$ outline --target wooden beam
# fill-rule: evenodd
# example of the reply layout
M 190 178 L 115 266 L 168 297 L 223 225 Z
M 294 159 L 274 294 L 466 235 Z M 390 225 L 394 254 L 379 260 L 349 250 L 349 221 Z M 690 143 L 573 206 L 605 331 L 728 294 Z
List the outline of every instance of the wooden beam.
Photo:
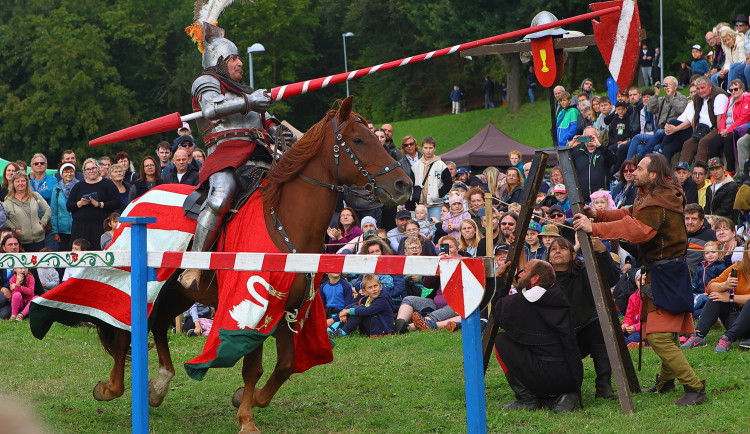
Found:
M 626 414 L 634 414 L 634 409 L 631 394 L 640 392 L 640 387 L 636 373 L 620 327 L 620 323 L 615 310 L 613 298 L 608 284 L 605 283 L 599 271 L 599 265 L 593 249 L 589 235 L 580 229 L 577 234 L 584 260 L 596 308 L 616 386 L 622 411 Z M 580 191 L 580 186 L 575 168 L 573 164 L 571 148 L 557 147 L 558 160 L 564 175 L 565 184 L 567 188 L 572 214 L 583 213 L 584 204 Z
M 482 306 L 487 302 L 492 306 L 497 299 L 508 294 L 521 256 L 524 251 L 524 240 L 536 202 L 536 197 L 542 183 L 549 155 L 541 151 L 535 151 L 527 182 L 524 188 L 521 200 L 521 209 L 514 233 L 515 241 L 510 246 L 507 260 L 511 263 L 503 275 L 496 279 L 495 291 L 489 291 L 489 286 Z M 486 372 L 493 349 L 498 330 L 494 315 L 494 310 L 489 309 L 488 322 L 482 338 L 484 371 Z M 491 226 L 488 230 L 488 243 L 492 243 Z
M 516 53 L 520 52 L 531 51 L 531 43 L 527 41 L 521 42 L 498 44 L 493 44 L 460 51 L 460 55 L 464 57 L 471 56 Z M 595 37 L 592 35 L 579 36 L 567 38 L 558 38 L 554 39 L 554 48 L 561 48 L 559 49 L 584 47 L 596 45 Z

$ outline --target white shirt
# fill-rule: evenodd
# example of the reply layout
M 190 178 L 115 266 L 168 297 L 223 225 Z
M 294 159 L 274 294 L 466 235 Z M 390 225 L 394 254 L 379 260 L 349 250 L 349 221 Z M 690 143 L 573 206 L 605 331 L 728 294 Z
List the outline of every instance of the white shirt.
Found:
M 728 97 L 723 94 L 718 94 L 714 100 L 714 114 L 717 118 L 721 115 L 725 113 L 725 110 L 728 103 Z M 708 111 L 708 105 L 707 100 L 704 100 L 699 113 L 698 122 L 707 125 L 717 127 L 719 125 L 712 125 Z M 694 106 L 692 102 L 689 102 L 684 112 L 676 119 L 681 122 L 690 121 L 692 124 L 694 117 Z

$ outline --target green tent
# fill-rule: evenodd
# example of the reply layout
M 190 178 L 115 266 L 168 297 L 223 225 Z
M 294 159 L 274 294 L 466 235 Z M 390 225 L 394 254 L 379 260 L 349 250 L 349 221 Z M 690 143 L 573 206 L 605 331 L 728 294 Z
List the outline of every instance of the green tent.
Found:
M 4 174 L 5 170 L 5 168 L 11 161 L 6 160 L 2 158 L 0 158 L 0 174 Z M 52 175 L 54 176 L 57 172 L 57 170 L 48 168 L 47 171 L 46 169 L 47 174 Z M 29 168 L 28 166 L 26 171 L 28 175 L 30 172 L 30 167 Z

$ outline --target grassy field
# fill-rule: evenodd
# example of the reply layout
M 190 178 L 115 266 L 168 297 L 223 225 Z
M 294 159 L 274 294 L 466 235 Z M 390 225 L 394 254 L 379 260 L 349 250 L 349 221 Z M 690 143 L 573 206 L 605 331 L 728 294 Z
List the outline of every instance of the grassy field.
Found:
M 465 408 L 460 333 L 425 332 L 377 339 L 354 337 L 339 340 L 334 352 L 335 362 L 294 376 L 281 390 L 267 409 L 256 409 L 256 422 L 263 431 L 292 433 L 387 432 L 427 432 L 456 433 L 465 432 Z M 659 395 L 643 393 L 634 395 L 635 415 L 622 415 L 617 401 L 594 400 L 593 369 L 590 359 L 584 359 L 585 375 L 583 389 L 585 409 L 566 415 L 555 415 L 546 410 L 533 413 L 505 411 L 501 406 L 514 399 L 494 359 L 486 376 L 487 413 L 490 432 L 631 432 L 659 421 L 658 430 L 665 432 L 742 432 L 750 429 L 748 382 L 750 375 L 750 353 L 733 349 L 726 355 L 715 355 L 712 349 L 720 335 L 715 330 L 709 337 L 710 346 L 686 352 L 699 376 L 708 380 L 710 401 L 700 407 L 680 408 L 670 405 L 681 393 Z M 108 377 L 112 361 L 100 347 L 95 330 L 55 325 L 43 342 L 30 336 L 27 323 L 0 322 L 0 392 L 31 407 L 52 433 L 126 433 L 131 429 L 130 389 L 121 398 L 110 402 L 97 402 L 90 396 L 94 384 Z M 231 369 L 212 369 L 202 383 L 189 379 L 180 365 L 201 352 L 203 339 L 171 335 L 172 355 L 178 368 L 169 393 L 161 407 L 150 410 L 151 433 L 231 433 L 237 430 L 236 411 L 230 404 L 231 393 L 241 384 L 239 365 Z M 650 350 L 644 350 L 644 370 L 639 375 L 642 385 L 649 387 L 658 368 L 658 359 Z M 265 364 L 267 375 L 273 369 L 274 345 L 266 345 Z M 156 354 L 149 353 L 152 376 L 156 371 Z M 129 388 L 129 371 L 125 382 Z
M 540 148 L 552 146 L 550 135 L 550 121 L 549 103 L 545 100 L 541 100 L 534 103 L 523 104 L 516 113 L 511 114 L 507 106 L 493 109 L 471 111 L 457 115 L 444 115 L 398 122 L 393 123 L 394 131 L 394 140 L 399 146 L 404 135 L 413 135 L 419 141 L 426 136 L 431 136 L 435 138 L 437 143 L 437 152 L 442 153 L 461 145 L 490 123 L 515 140 L 527 145 Z

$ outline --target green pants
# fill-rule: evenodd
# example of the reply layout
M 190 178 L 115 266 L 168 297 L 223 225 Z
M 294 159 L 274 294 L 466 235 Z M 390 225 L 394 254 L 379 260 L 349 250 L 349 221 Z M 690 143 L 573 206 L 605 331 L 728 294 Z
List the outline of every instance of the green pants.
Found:
M 648 333 L 647 339 L 652 349 L 660 358 L 662 362 L 659 381 L 661 385 L 675 378 L 679 380 L 682 385 L 686 385 L 698 390 L 703 389 L 703 384 L 691 367 L 680 348 L 679 338 L 677 333 L 663 332 L 658 333 Z

